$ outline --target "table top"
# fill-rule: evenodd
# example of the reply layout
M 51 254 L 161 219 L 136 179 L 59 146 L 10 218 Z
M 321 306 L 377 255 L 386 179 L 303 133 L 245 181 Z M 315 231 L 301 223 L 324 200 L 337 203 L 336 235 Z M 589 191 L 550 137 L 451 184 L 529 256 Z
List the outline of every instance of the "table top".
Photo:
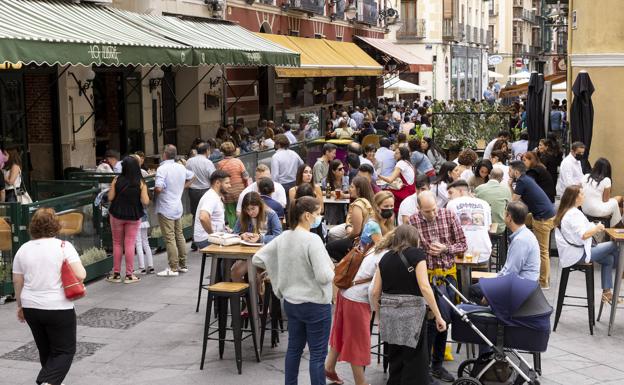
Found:
M 243 255 L 252 256 L 262 247 L 258 246 L 232 245 L 230 246 L 223 246 L 212 244 L 200 250 L 200 252 L 204 254 L 232 255 Z
M 331 139 L 327 140 L 323 138 L 319 138 L 321 139 L 317 139 L 312 143 L 319 144 L 326 143 L 330 143 L 338 145 L 347 145 L 354 141 L 352 140 L 354 139 Z
M 618 242 L 623 242 L 624 240 L 624 229 L 608 228 L 605 231 L 613 241 Z
M 337 199 L 333 197 L 332 198 L 328 198 L 324 197 L 323 199 L 323 203 L 328 204 L 349 204 L 351 200 L 347 199 Z
M 489 262 L 489 258 L 485 259 L 481 259 L 477 261 L 473 259 L 469 262 L 464 258 L 460 258 L 456 257 L 455 258 L 454 260 L 456 265 L 463 266 L 480 266 L 485 265 Z

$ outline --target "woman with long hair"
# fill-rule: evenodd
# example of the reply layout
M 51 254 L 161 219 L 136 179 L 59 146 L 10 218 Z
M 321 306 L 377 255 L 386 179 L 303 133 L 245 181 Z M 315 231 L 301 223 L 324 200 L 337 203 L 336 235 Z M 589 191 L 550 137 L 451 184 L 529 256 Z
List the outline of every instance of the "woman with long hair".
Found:
M 21 158 L 18 149 L 14 148 L 5 150 L 8 158 L 4 164 L 3 170 L 3 176 L 5 184 L 5 202 L 17 202 L 18 191 L 22 186 L 23 181 L 22 178 L 22 167 Z
M 315 196 L 321 203 L 321 211 L 323 212 L 324 207 L 323 203 L 323 194 L 320 186 L 314 183 L 313 178 L 313 168 L 306 164 L 302 164 L 297 170 L 295 185 L 288 191 L 289 197 L 289 201 L 295 201 L 296 192 L 298 187 L 304 184 L 309 184 L 312 188 L 314 192 Z
M 221 145 L 220 149 L 224 156 L 224 158 L 216 164 L 216 169 L 225 171 L 230 177 L 231 188 L 226 191 L 223 199 L 225 207 L 225 214 L 228 225 L 235 224 L 237 219 L 236 210 L 238 199 L 241 193 L 249 183 L 249 175 L 245 167 L 245 166 L 239 158 L 235 157 L 236 148 L 233 142 L 226 142 Z
M 371 306 L 379 313 L 380 300 L 384 294 L 402 294 L 423 297 L 434 316 L 437 330 L 441 332 L 446 330 L 446 324 L 441 315 L 436 302 L 430 285 L 427 271 L 426 254 L 419 246 L 419 234 L 414 226 L 403 224 L 387 235 L 378 248 L 383 248 L 388 250 L 379 262 L 373 282 Z M 403 345 L 393 344 L 388 345 L 389 362 L 390 366 L 388 384 L 429 384 L 429 353 L 427 349 L 426 322 L 428 317 L 424 316 L 421 325 L 412 325 L 408 322 L 401 323 L 401 327 L 409 328 L 410 334 L 417 331 L 419 338 L 415 348 Z M 405 266 L 406 261 L 413 270 Z
M 233 233 L 240 234 L 242 240 L 247 242 L 267 244 L 280 234 L 282 233 L 282 226 L 279 218 L 277 214 L 265 204 L 259 193 L 253 191 L 248 193 L 243 197 L 240 216 L 237 221 L 233 229 Z M 234 263 L 231 270 L 232 282 L 243 282 L 244 275 L 247 274 L 247 262 L 242 260 Z
M 27 323 L 33 335 L 39 354 L 41 369 L 35 382 L 39 384 L 61 384 L 70 369 L 76 350 L 76 315 L 73 302 L 66 298 L 61 280 L 61 267 L 65 259 L 69 263 L 71 269 L 79 280 L 86 279 L 86 273 L 78 253 L 71 243 L 57 238 L 62 226 L 52 208 L 39 208 L 33 215 L 28 229 L 31 240 L 21 245 L 15 255 L 12 268 L 18 321 Z
M 395 150 L 395 159 L 397 162 L 395 167 L 390 176 L 385 176 L 379 175 L 378 178 L 391 185 L 397 178 L 400 178 L 402 182 L 402 187 L 399 189 L 394 189 L 390 190 L 395 198 L 395 213 L 397 213 L 401 202 L 406 198 L 415 192 L 415 188 L 414 184 L 416 175 L 416 171 L 410 160 L 410 152 L 408 147 L 400 147 Z
M 522 160 L 527 169 L 526 174 L 535 180 L 538 185 L 539 185 L 549 198 L 551 202 L 555 202 L 556 189 L 555 184 L 556 181 L 553 181 L 552 177 L 536 153 L 532 151 L 528 151 L 522 155 Z
M 113 245 L 113 273 L 107 277 L 108 282 L 121 283 L 121 263 L 122 255 L 125 254 L 125 278 L 124 283 L 134 283 L 141 280 L 134 273 L 134 266 L 135 246 L 141 219 L 144 215 L 144 207 L 149 204 L 148 188 L 143 179 L 139 163 L 134 157 L 128 156 L 123 159 L 121 174 L 113 179 L 108 195 L 110 203 L 109 212 Z
M 433 191 L 436 197 L 437 206 L 441 208 L 445 207 L 449 199 L 447 190 L 447 186 L 454 181 L 453 176 L 453 172 L 457 165 L 453 162 L 449 161 L 445 161 L 442 165 L 438 173 L 436 178 L 431 186 L 431 191 Z
M 288 320 L 288 345 L 285 361 L 285 384 L 297 384 L 301 357 L 306 344 L 310 350 L 309 371 L 311 385 L 326 385 L 324 364 L 327 353 L 331 322 L 332 283 L 334 276 L 334 266 L 325 249 L 322 240 L 309 230 L 313 227 L 317 227 L 321 220 L 320 203 L 317 199 L 305 196 L 292 203 L 289 212 L 289 223 L 291 229 L 284 232 L 257 252 L 253 258 L 253 263 L 266 271 L 277 297 L 282 301 Z
M 264 132 L 264 136 L 262 142 L 261 149 L 263 150 L 274 149 L 275 144 L 274 139 L 274 131 L 270 128 L 266 128 Z
M 420 142 L 421 146 L 421 152 L 427 155 L 437 173 L 439 171 L 446 159 L 444 155 L 444 151 L 436 145 L 432 138 L 428 137 L 424 137 Z
M 544 165 L 551 176 L 552 180 L 556 183 L 558 176 L 558 168 L 561 162 L 561 159 L 557 157 L 555 146 L 550 139 L 540 139 L 537 149 L 537 154 L 540 160 Z
M 395 226 L 394 203 L 394 195 L 388 191 L 381 191 L 374 195 L 374 221 L 378 224 L 380 231 L 380 235 L 382 236 L 393 230 Z M 361 239 L 368 239 L 369 237 L 366 226 L 365 224 Z M 377 244 L 381 239 L 381 237 L 369 236 L 373 243 Z
M 334 226 L 329 233 L 329 240 L 326 247 L 331 258 L 336 261 L 340 261 L 352 246 L 355 238 L 360 236 L 367 222 L 374 214 L 374 196 L 367 177 L 359 176 L 353 179 L 349 189 L 352 201 L 349 206 L 346 220 L 344 224 Z
M 623 200 L 622 196 L 611 196 L 612 183 L 611 176 L 611 164 L 607 159 L 600 157 L 594 164 L 591 173 L 584 175 L 582 183 L 583 192 L 586 196 L 582 208 L 583 212 L 587 215 L 595 217 L 611 217 L 610 226 L 614 227 L 620 224 L 622 219 L 622 212 L 620 207 Z
M 479 186 L 488 182 L 489 180 L 489 175 L 493 167 L 491 161 L 487 159 L 482 159 L 478 161 L 474 171 L 474 174 L 469 178 L 467 182 L 470 188 L 474 189 Z
M 321 181 L 321 185 L 324 190 L 329 188 L 331 192 L 338 190 L 343 191 L 343 192 L 347 190 L 349 185 L 348 176 L 346 176 L 344 165 L 341 160 L 335 159 L 330 162 L 330 164 L 327 176 Z
M 595 262 L 601 265 L 601 284 L 603 291 L 601 301 L 610 304 L 614 297 L 612 293 L 614 269 L 618 262 L 619 251 L 617 245 L 611 241 L 602 243 L 592 246 L 592 237 L 605 229 L 603 224 L 593 225 L 578 208 L 583 205 L 585 196 L 580 186 L 574 185 L 566 188 L 563 195 L 554 221 L 556 242 L 558 250 L 561 268 L 566 268 L 581 262 Z
M 291 203 L 302 197 L 307 196 L 317 199 L 322 207 L 322 197 L 318 198 L 314 189 L 311 184 L 304 183 L 296 187 L 296 192 L 294 198 L 290 200 Z M 310 229 L 311 232 L 317 234 L 322 240 L 326 240 L 328 233 L 327 227 L 322 221 L 317 226 Z

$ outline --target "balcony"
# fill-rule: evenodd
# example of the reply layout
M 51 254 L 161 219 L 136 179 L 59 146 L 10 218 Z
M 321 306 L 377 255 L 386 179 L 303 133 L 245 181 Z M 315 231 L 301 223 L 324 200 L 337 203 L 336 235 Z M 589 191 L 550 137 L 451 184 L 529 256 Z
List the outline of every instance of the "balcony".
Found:
M 483 29 L 481 29 L 480 32 L 480 40 L 479 40 L 481 44 L 485 45 L 487 44 L 486 35 L 486 31 Z
M 486 41 L 489 48 L 494 49 L 494 43 L 493 34 L 492 32 L 488 30 L 486 36 Z
M 472 40 L 471 31 L 471 27 L 466 25 L 465 28 L 464 40 L 467 42 L 473 41 Z
M 422 39 L 426 37 L 426 23 L 425 19 L 410 19 L 408 20 L 404 20 L 401 28 L 397 31 L 396 36 L 397 40 L 403 40 Z
M 513 52 L 514 56 L 522 56 L 522 55 L 527 53 L 528 51 L 527 46 L 526 46 L 521 43 L 514 43 L 513 46 Z
M 537 23 L 537 19 L 534 11 L 531 11 L 526 9 L 514 8 L 513 11 L 513 18 L 516 20 L 522 20 L 533 24 Z
M 520 7 L 518 8 L 523 8 L 524 6 L 524 1 L 522 0 L 513 0 L 513 7 L 515 8 Z
M 446 18 L 443 21 L 443 39 L 446 40 L 457 41 L 461 41 L 464 33 L 464 29 L 463 24 L 457 23 L 454 19 Z
M 542 50 L 542 48 L 538 46 L 529 46 L 529 54 L 531 55 L 538 56 L 539 54 Z
M 477 27 L 473 27 L 472 36 L 473 41 L 471 42 L 478 44 L 480 43 L 479 29 Z
M 359 1 L 358 4 L 357 22 L 363 24 L 372 26 L 377 25 L 378 21 L 378 7 L 377 2 L 369 0 L 365 0 L 363 1 Z M 325 0 L 318 0 L 321 1 Z
M 288 0 L 289 9 L 291 10 L 322 15 L 324 14 L 325 4 L 325 0 Z

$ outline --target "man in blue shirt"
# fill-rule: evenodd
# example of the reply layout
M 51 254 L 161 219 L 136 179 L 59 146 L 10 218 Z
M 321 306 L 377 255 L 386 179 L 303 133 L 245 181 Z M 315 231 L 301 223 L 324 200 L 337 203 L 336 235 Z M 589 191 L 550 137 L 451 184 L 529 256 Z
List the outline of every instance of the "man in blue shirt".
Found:
M 510 178 L 515 185 L 513 189 L 512 201 L 522 200 L 526 204 L 531 215 L 530 225 L 534 234 L 538 241 L 540 249 L 540 255 L 541 261 L 539 282 L 542 289 L 549 289 L 550 260 L 549 262 L 550 233 L 554 226 L 555 211 L 554 206 L 542 188 L 536 183 L 534 179 L 526 175 L 526 167 L 522 161 L 514 161 L 510 163 L 509 170 Z
M 538 281 L 540 274 L 540 248 L 536 237 L 525 225 L 526 219 L 528 215 L 528 207 L 523 203 L 519 201 L 515 201 L 508 204 L 505 214 L 505 223 L 511 232 L 509 245 L 505 264 L 502 269 L 498 272 L 498 276 L 502 276 L 510 274 L 515 274 L 522 278 L 534 281 Z M 470 287 L 470 298 L 478 302 L 484 297 L 479 283 Z
M 273 210 L 277 214 L 280 219 L 283 219 L 285 215 L 284 209 L 281 204 L 272 198 L 271 199 L 271 194 L 275 191 L 274 182 L 269 178 L 261 178 L 258 182 L 258 191 L 265 204 Z

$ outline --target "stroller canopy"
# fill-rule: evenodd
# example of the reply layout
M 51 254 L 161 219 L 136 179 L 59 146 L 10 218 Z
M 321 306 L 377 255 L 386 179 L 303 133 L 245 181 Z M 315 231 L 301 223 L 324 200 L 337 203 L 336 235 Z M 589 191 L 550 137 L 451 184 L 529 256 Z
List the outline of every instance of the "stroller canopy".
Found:
M 535 330 L 549 332 L 550 330 L 550 316 L 553 310 L 552 306 L 548 302 L 545 297 L 537 282 L 521 278 L 515 274 L 509 274 L 504 276 L 488 279 L 481 279 L 480 283 L 483 293 L 489 304 L 495 316 L 507 325 L 523 327 L 527 327 Z

